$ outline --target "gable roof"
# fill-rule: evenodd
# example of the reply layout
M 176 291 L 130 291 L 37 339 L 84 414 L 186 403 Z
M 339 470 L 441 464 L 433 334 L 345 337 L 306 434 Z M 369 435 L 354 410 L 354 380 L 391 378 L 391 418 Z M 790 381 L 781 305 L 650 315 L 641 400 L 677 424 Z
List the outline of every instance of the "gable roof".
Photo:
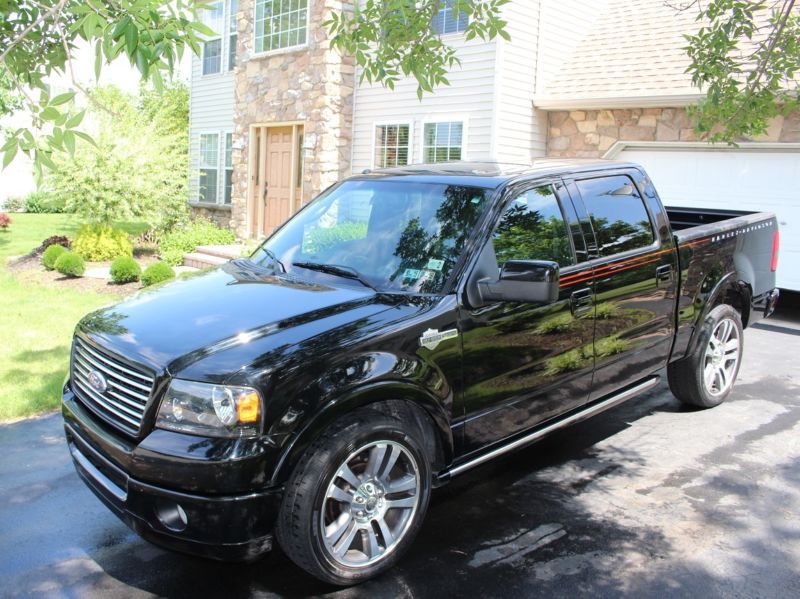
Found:
M 698 89 L 692 86 L 690 76 L 685 72 L 690 62 L 684 48 L 687 43 L 684 35 L 695 31 L 700 26 L 695 20 L 698 13 L 696 5 L 682 11 L 674 7 L 680 4 L 677 0 L 670 6 L 663 0 L 609 0 L 605 9 L 601 11 L 594 25 L 574 51 L 556 71 L 555 75 L 540 88 L 533 103 L 542 109 L 612 108 L 683 105 L 695 101 L 702 95 Z

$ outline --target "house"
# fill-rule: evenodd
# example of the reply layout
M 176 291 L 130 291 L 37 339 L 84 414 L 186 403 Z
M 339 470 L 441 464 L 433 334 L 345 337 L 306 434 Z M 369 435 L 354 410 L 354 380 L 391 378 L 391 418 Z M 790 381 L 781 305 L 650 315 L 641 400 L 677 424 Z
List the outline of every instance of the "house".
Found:
M 219 36 L 206 40 L 201 57 L 192 59 L 190 122 L 192 166 L 191 202 L 196 211 L 230 226 L 242 237 L 266 236 L 315 195 L 344 176 L 374 168 L 424 162 L 490 159 L 527 163 L 537 156 L 605 157 L 636 161 L 646 166 L 667 204 L 777 211 L 783 229 L 779 286 L 800 289 L 800 114 L 774 120 L 766 136 L 735 148 L 712 146 L 696 138 L 685 109 L 701 97 L 687 76 L 684 34 L 696 27 L 692 9 L 681 11 L 660 0 L 514 0 L 502 8 L 512 40 L 465 41 L 466 15 L 454 13 L 446 3 L 432 25 L 455 47 L 462 64 L 449 75 L 450 84 L 418 101 L 415 81 L 401 81 L 393 92 L 379 85 L 359 84 L 354 58 L 330 50 L 323 22 L 350 0 L 237 0 L 216 0 L 206 19 Z

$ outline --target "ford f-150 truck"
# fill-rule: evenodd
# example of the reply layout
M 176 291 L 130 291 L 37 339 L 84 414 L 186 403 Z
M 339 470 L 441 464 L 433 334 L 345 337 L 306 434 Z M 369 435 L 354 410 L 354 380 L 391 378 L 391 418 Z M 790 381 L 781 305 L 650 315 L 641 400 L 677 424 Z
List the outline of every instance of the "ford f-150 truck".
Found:
M 275 540 L 298 566 L 322 580 L 339 585 L 355 584 L 387 570 L 409 548 L 421 525 L 434 488 L 461 473 L 655 387 L 664 372 L 675 397 L 692 406 L 715 407 L 731 392 L 742 358 L 744 328 L 774 311 L 778 227 L 773 214 L 664 209 L 650 180 L 638 165 L 600 161 L 542 160 L 524 167 L 485 163 L 452 163 L 368 172 L 343 181 L 321 194 L 263 242 L 252 256 L 177 280 L 86 316 L 75 329 L 69 377 L 63 389 L 63 415 L 68 445 L 79 475 L 106 505 L 143 537 L 168 548 L 223 559 L 251 559 L 270 549 Z

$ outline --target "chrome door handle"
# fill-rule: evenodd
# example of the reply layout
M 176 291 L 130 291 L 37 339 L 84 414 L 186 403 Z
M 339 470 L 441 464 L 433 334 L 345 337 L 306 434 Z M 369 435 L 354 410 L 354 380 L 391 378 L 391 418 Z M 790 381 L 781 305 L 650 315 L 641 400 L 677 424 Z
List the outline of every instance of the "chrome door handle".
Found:
M 570 306 L 572 314 L 577 317 L 587 314 L 590 311 L 593 304 L 593 296 L 591 288 L 585 288 L 573 292 L 570 297 Z

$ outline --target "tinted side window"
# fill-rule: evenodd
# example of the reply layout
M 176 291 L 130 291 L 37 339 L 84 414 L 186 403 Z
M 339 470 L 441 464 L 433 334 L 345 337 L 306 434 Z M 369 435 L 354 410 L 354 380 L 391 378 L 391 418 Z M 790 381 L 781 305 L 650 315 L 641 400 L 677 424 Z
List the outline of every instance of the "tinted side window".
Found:
M 512 201 L 505 210 L 493 235 L 493 244 L 500 268 L 509 260 L 553 260 L 563 267 L 575 263 L 566 225 L 552 186 L 546 185 L 526 191 Z
M 640 194 L 630 178 L 626 176 L 613 176 L 577 181 L 576 183 L 591 219 L 597 240 L 600 256 L 607 256 L 651 245 L 654 240 L 652 226 Z

